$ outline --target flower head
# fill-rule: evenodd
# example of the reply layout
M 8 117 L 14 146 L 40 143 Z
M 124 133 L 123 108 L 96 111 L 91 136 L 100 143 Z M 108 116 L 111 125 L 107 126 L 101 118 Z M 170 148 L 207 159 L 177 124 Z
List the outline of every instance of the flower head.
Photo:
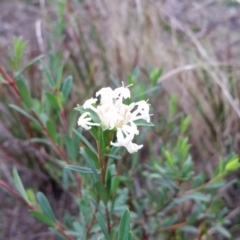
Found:
M 103 130 L 108 129 L 117 131 L 116 138 L 117 136 L 117 142 L 111 142 L 111 145 L 118 147 L 123 146 L 131 153 L 137 152 L 144 145 L 138 145 L 132 142 L 134 138 L 139 132 L 136 125 L 135 121 L 141 119 L 150 122 L 149 105 L 146 101 L 141 101 L 132 103 L 128 105 L 124 103 L 124 100 L 131 97 L 129 86 L 125 87 L 124 86 L 114 89 L 114 90 L 109 87 L 103 88 L 99 90 L 96 94 L 96 98 L 92 98 L 86 101 L 83 105 L 83 107 L 86 111 L 81 116 L 78 121 L 78 125 L 82 126 L 84 129 L 89 130 L 93 126 L 102 126 Z M 94 123 L 88 110 L 89 108 L 97 114 L 99 119 L 99 123 Z M 99 104 L 97 104 L 97 97 L 101 98 Z

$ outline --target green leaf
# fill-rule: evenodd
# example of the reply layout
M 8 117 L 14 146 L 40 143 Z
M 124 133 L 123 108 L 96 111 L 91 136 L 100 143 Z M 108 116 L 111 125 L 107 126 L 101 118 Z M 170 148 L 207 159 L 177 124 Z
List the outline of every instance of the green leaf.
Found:
M 139 66 L 137 66 L 133 69 L 132 74 L 135 78 L 136 79 L 138 79 L 140 75 L 140 70 Z
M 98 155 L 98 154 L 96 150 L 95 149 L 85 137 L 78 131 L 74 129 L 73 131 L 79 136 L 79 137 L 86 145 L 97 157 Z
M 120 160 L 122 157 L 118 155 L 110 154 L 106 154 L 103 156 L 107 156 L 109 158 L 117 160 Z
M 134 96 L 134 99 L 136 99 L 143 96 L 147 95 L 151 93 L 152 94 L 160 90 L 160 85 L 158 85 L 145 91 L 139 91 L 140 93 Z
M 73 129 L 76 123 L 77 114 L 79 114 L 75 111 L 72 111 L 69 116 L 68 119 L 68 134 L 71 138 L 73 135 Z
M 72 86 L 73 79 L 72 76 L 68 76 L 65 80 L 62 87 L 62 93 L 65 100 L 67 99 L 71 90 Z
M 23 79 L 19 77 L 16 82 L 17 86 L 19 90 L 19 92 L 23 101 L 29 109 L 32 105 L 32 100 L 30 94 L 30 92 L 25 83 Z
M 47 99 L 50 104 L 51 107 L 59 108 L 59 106 L 58 97 L 55 95 L 51 93 L 47 92 L 45 94 Z
M 107 240 L 109 239 L 109 234 L 107 228 L 107 224 L 105 220 L 101 214 L 99 213 L 97 213 L 96 216 L 97 220 L 102 231 L 106 239 Z
M 121 219 L 120 224 L 118 238 L 118 240 L 128 240 L 130 227 L 130 213 L 128 209 L 124 212 L 124 213 Z
M 193 226 L 185 226 L 178 229 L 181 231 L 183 231 L 189 233 L 194 233 L 194 234 L 198 233 L 198 228 L 197 228 Z
M 69 179 L 71 179 L 73 183 L 74 186 L 77 186 L 77 184 L 74 176 L 70 170 L 66 168 L 63 169 L 62 178 L 63 186 L 65 190 L 68 190 L 69 184 Z
M 56 222 L 56 219 L 51 207 L 47 199 L 43 193 L 39 192 L 38 192 L 36 197 L 38 202 L 40 205 L 44 214 L 48 217 L 51 221 Z
M 159 68 L 152 70 L 149 76 L 151 83 L 153 86 L 157 84 L 158 80 L 162 74 L 163 70 L 164 69 L 157 69 Z
M 83 156 L 85 161 L 86 161 L 87 166 L 91 169 L 93 174 L 92 175 L 93 179 L 95 183 L 101 180 L 100 179 L 100 178 L 98 173 L 95 167 L 94 163 L 91 158 L 89 152 L 89 150 L 85 148 L 81 147 L 83 148 L 80 148 L 80 152 Z
M 48 132 L 52 140 L 56 143 L 58 139 L 58 136 L 57 131 L 55 125 L 52 120 L 48 120 L 46 124 Z
M 132 232 L 129 232 L 128 239 L 129 240 L 133 240 L 133 236 Z
M 59 90 L 62 82 L 62 78 L 63 72 L 64 64 L 63 62 L 59 62 L 58 69 L 55 75 L 54 82 L 55 82 L 55 86 L 57 89 L 58 90 Z
M 183 120 L 181 121 L 180 126 L 181 133 L 184 133 L 187 129 L 189 125 L 191 122 L 191 118 L 192 117 L 188 116 Z
M 55 233 L 53 234 L 57 236 L 59 240 L 69 240 L 63 235 L 61 234 L 63 233 L 61 233 L 57 230 L 55 228 L 49 227 L 49 231 L 50 229 L 52 233 Z
M 92 175 L 93 171 L 92 172 L 91 168 L 84 167 L 72 165 L 69 165 L 65 166 L 65 168 L 75 171 L 82 173 L 91 173 Z
M 118 176 L 113 176 L 111 180 L 112 181 L 111 184 L 111 193 L 114 195 L 116 192 L 119 186 L 120 182 L 120 177 Z
M 31 138 L 28 140 L 32 143 L 38 143 L 45 144 L 51 146 L 52 143 L 48 140 L 47 139 L 39 138 Z
M 221 225 L 217 224 L 214 224 L 213 227 L 220 233 L 224 236 L 229 239 L 231 239 L 231 235 L 228 230 Z
M 149 124 L 146 120 L 140 119 L 139 120 L 135 120 L 134 123 L 138 126 L 143 126 L 154 127 L 155 125 L 153 123 L 149 122 Z
M 208 202 L 212 199 L 211 198 L 210 194 L 206 194 L 195 192 L 197 193 L 194 193 L 187 195 L 177 198 L 174 199 L 174 202 L 178 204 L 191 200 L 206 202 Z
M 71 137 L 67 135 L 67 136 L 64 137 L 64 143 L 67 149 L 67 155 L 69 156 L 70 160 L 74 161 L 75 162 L 77 158 L 78 152 L 79 154 L 79 138 L 76 134 L 75 136 L 71 138 Z
M 36 219 L 41 222 L 42 222 L 51 227 L 54 227 L 55 225 L 55 223 L 45 215 L 43 213 L 33 210 L 29 210 L 29 213 Z
M 108 200 L 108 195 L 106 190 L 101 181 L 99 181 L 94 184 L 94 185 L 98 194 L 105 205 L 106 207 Z
M 168 104 L 169 106 L 169 112 L 171 116 L 175 114 L 176 113 L 178 98 L 176 94 L 172 94 Z
M 31 204 L 26 192 L 21 180 L 19 176 L 16 168 L 14 166 L 13 171 L 13 175 L 14 185 L 17 190 L 27 203 Z
M 10 104 L 9 106 L 20 113 L 34 122 L 38 124 L 37 120 L 35 119 L 29 114 L 24 110 L 21 108 L 13 104 Z
M 17 71 L 21 64 L 24 50 L 25 49 L 27 45 L 27 41 L 25 41 L 21 38 L 23 37 L 14 37 L 13 41 L 13 45 L 10 49 L 10 53 L 11 59 L 12 69 L 13 67 L 14 71 Z
M 41 56 L 38 56 L 31 60 L 21 71 L 17 72 L 17 76 L 15 77 L 18 77 L 28 68 L 36 62 L 42 59 L 43 57 L 44 59 L 44 55 L 39 55 Z
M 52 87 L 54 86 L 54 81 L 51 75 L 43 61 L 40 60 L 41 64 L 42 65 L 45 76 L 47 79 L 49 86 Z
M 239 157 L 236 155 L 234 155 L 228 162 L 225 167 L 225 172 L 231 172 L 237 170 L 240 166 Z

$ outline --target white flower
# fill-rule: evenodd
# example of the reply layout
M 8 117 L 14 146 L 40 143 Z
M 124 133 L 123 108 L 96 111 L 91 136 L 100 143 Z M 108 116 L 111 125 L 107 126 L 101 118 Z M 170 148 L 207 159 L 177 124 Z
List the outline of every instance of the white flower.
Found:
M 86 112 L 84 113 L 80 116 L 80 117 L 78 121 L 78 125 L 82 127 L 86 130 L 92 129 L 91 128 L 91 126 L 100 126 L 100 124 L 91 122 L 92 119 L 89 117 L 86 116 L 90 116 L 90 113 Z
M 118 147 L 122 146 L 126 148 L 130 153 L 137 152 L 144 145 L 138 145 L 132 142 L 135 135 L 140 134 L 134 121 L 141 119 L 150 122 L 149 108 L 149 104 L 145 101 L 141 101 L 132 103 L 130 105 L 126 105 L 123 101 L 126 99 L 131 97 L 129 86 L 125 87 L 124 86 L 117 88 L 114 90 L 109 87 L 103 88 L 96 93 L 96 97 L 100 97 L 100 101 L 96 107 L 97 98 L 92 98 L 86 101 L 83 105 L 84 110 L 90 109 L 96 113 L 100 119 L 100 123 L 93 123 L 90 113 L 86 112 L 78 119 L 78 124 L 88 131 L 92 126 L 102 126 L 104 130 L 107 129 L 111 130 L 116 129 L 117 131 L 117 142 L 111 142 L 111 145 Z

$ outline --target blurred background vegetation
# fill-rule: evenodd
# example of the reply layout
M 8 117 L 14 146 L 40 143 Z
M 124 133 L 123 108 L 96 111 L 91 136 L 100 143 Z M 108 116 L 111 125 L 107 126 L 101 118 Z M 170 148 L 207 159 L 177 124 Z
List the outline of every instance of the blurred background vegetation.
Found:
M 238 171 L 230 174 L 222 184 L 213 187 L 212 198 L 216 193 L 218 187 L 222 187 L 218 197 L 222 202 L 214 205 L 213 199 L 193 197 L 186 204 L 181 202 L 176 203 L 179 207 L 167 214 L 169 218 L 162 225 L 162 231 L 157 229 L 159 225 L 152 218 L 160 200 L 163 206 L 171 199 L 195 187 L 189 185 L 195 180 L 195 185 L 207 183 L 219 173 L 216 169 L 220 162 L 231 159 L 240 153 L 240 80 L 240 4 L 233 0 L 204 0 L 200 1 L 186 0 L 110 0 L 70 0 L 62 1 L 52 0 L 0 1 L 0 177 L 12 185 L 12 167 L 16 166 L 24 184 L 31 194 L 41 190 L 47 196 L 57 217 L 62 218 L 66 212 L 73 216 L 78 216 L 78 207 L 73 197 L 76 190 L 66 185 L 66 177 L 62 171 L 63 162 L 81 164 L 78 153 L 80 139 L 71 131 L 76 125 L 78 114 L 72 110 L 77 104 L 81 104 L 100 88 L 107 86 L 118 86 L 122 81 L 128 84 L 134 83 L 132 90 L 135 99 L 148 99 L 152 106 L 154 129 L 139 136 L 138 142 L 144 141 L 144 147 L 138 154 L 132 155 L 126 154 L 116 166 L 127 179 L 121 179 L 121 194 L 129 198 L 124 203 L 134 212 L 137 208 L 136 215 L 144 221 L 140 223 L 134 222 L 136 226 L 143 224 L 143 230 L 136 227 L 136 239 L 186 239 L 181 234 L 177 236 L 178 223 L 193 214 L 207 213 L 211 215 L 193 221 L 195 229 L 183 229 L 194 235 L 196 239 L 220 239 L 229 238 L 229 231 L 233 240 L 239 237 L 239 225 L 240 221 Z M 27 212 L 21 204 L 4 192 L 0 190 L 0 239 L 57 239 L 41 223 L 37 223 Z M 173 192 L 166 182 L 165 186 L 171 193 L 160 193 L 155 197 L 154 189 L 165 191 L 155 177 L 163 171 L 155 166 L 164 167 L 171 172 L 164 162 L 170 159 L 174 159 L 184 183 L 180 193 Z M 224 225 L 226 220 L 226 228 L 219 228 L 217 232 L 215 225 L 204 226 L 216 219 Z M 216 238 L 201 238 L 205 229 Z M 181 172 L 184 167 L 188 168 L 187 173 Z M 197 204 L 200 213 L 194 213 Z M 209 210 L 212 205 L 218 210 Z M 177 173 L 177 168 L 169 176 Z M 182 180 L 177 183 L 178 187 L 182 184 Z M 163 200 L 162 194 L 169 199 Z M 172 180 L 176 185 L 177 180 Z

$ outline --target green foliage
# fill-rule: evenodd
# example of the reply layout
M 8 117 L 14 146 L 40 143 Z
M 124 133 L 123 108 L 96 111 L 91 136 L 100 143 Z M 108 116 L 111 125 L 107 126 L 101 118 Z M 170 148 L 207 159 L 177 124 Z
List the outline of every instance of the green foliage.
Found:
M 39 192 L 37 194 L 37 198 L 38 202 L 41 207 L 44 214 L 53 222 L 57 221 L 56 220 L 56 219 L 49 203 L 46 197 L 45 197 L 43 193 Z
M 17 190 L 26 202 L 30 204 L 30 202 L 27 194 L 24 188 L 21 180 L 16 169 L 17 168 L 13 168 L 13 175 L 14 185 Z
M 134 85 L 130 87 L 133 101 L 137 101 L 149 99 L 154 124 L 139 119 L 134 123 L 142 128 L 135 142 L 144 144 L 144 149 L 133 155 L 128 154 L 123 150 L 110 145 L 116 136 L 108 129 L 92 127 L 88 134 L 80 128 L 76 128 L 77 118 L 87 111 L 81 105 L 86 98 L 97 90 L 94 72 L 95 68 L 90 51 L 90 46 L 80 24 L 78 31 L 80 41 L 79 46 L 82 58 L 80 65 L 73 52 L 68 49 L 71 61 L 66 62 L 62 52 L 66 23 L 64 13 L 66 6 L 66 1 L 55 1 L 57 14 L 52 33 L 48 36 L 49 50 L 45 57 L 39 56 L 23 65 L 24 50 L 27 44 L 20 38 L 14 39 L 10 52 L 13 81 L 9 84 L 4 76 L 0 75 L 0 83 L 5 85 L 16 94 L 0 96 L 9 116 L 8 129 L 19 142 L 24 141 L 31 147 L 31 151 L 26 147 L 17 151 L 10 149 L 26 167 L 41 170 L 73 196 L 78 212 L 73 216 L 69 215 L 67 208 L 62 219 L 57 219 L 44 193 L 38 192 L 35 197 L 32 189 L 26 191 L 15 167 L 13 171 L 14 186 L 29 209 L 29 213 L 36 219 L 45 224 L 58 236 L 63 239 L 81 239 L 92 240 L 99 239 L 116 240 L 167 239 L 180 240 L 201 238 L 214 239 L 211 229 L 230 240 L 233 236 L 229 227 L 227 202 L 220 193 L 233 184 L 238 184 L 237 179 L 229 182 L 225 178 L 232 172 L 238 170 L 240 165 L 238 156 L 232 152 L 230 156 L 222 157 L 213 173 L 209 175 L 196 168 L 195 161 L 191 155 L 191 137 L 189 128 L 194 118 L 185 115 L 179 110 L 177 94 L 167 98 L 167 114 L 158 113 L 159 99 L 162 87 L 159 80 L 163 72 L 162 68 L 150 68 L 146 69 L 136 66 L 126 78 L 126 83 Z M 106 79 L 110 79 L 107 59 L 103 42 L 99 36 L 97 26 L 91 25 L 91 39 L 100 52 L 101 64 L 100 68 Z M 28 74 L 28 69 L 39 65 L 40 79 L 35 89 Z M 94 111 L 88 110 L 94 122 L 99 122 L 99 117 Z M 117 78 L 112 77 L 112 83 L 121 86 Z M 0 140 L 4 142 L 4 136 Z
M 126 210 L 123 214 L 123 215 L 120 222 L 118 237 L 118 240 L 127 240 L 131 239 L 132 236 L 131 235 L 129 231 L 130 229 L 130 214 L 129 210 Z

